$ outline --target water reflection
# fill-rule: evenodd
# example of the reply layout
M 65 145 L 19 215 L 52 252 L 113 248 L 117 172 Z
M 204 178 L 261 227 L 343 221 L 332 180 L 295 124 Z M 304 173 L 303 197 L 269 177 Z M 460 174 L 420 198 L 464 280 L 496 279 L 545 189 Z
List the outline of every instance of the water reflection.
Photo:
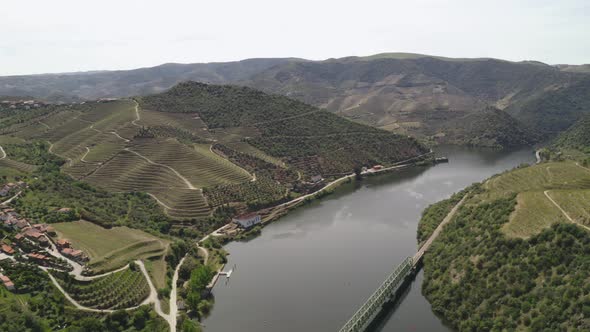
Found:
M 534 157 L 531 151 L 524 150 L 511 152 L 481 151 L 457 148 L 443 148 L 441 154 L 449 157 L 451 162 L 433 167 L 412 168 L 382 176 L 368 178 L 359 183 L 347 184 L 334 194 L 296 210 L 262 230 L 262 235 L 246 243 L 236 242 L 228 244 L 230 266 L 236 262 L 240 269 L 233 274 L 229 285 L 219 284 L 214 289 L 216 303 L 211 315 L 205 321 L 206 331 L 333 331 L 338 329 L 358 307 L 381 283 L 392 268 L 416 251 L 416 229 L 422 210 L 430 204 L 446 197 L 472 183 L 525 162 L 532 162 Z M 384 313 L 384 319 L 375 327 L 382 331 L 449 331 L 433 312 L 421 293 L 421 273 L 417 278 L 405 297 L 394 309 Z

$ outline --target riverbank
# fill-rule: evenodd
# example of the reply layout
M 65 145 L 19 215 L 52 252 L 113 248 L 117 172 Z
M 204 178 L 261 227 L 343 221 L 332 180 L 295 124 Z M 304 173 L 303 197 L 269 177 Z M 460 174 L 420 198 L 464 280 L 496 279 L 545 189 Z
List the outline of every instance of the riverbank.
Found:
M 229 253 L 227 266 L 237 265 L 238 269 L 233 275 L 229 283 L 218 283 L 213 291 L 216 300 L 214 309 L 203 321 L 207 331 L 228 331 L 239 326 L 241 331 L 331 331 L 339 329 L 369 295 L 381 284 L 392 268 L 416 252 L 416 235 L 417 223 L 425 207 L 493 174 L 533 160 L 534 156 L 529 150 L 506 152 L 449 147 L 440 152 L 450 158 L 450 164 L 441 164 L 434 167 L 409 167 L 393 173 L 342 184 L 332 194 L 289 211 L 279 222 L 268 224 L 258 236 L 248 242 L 234 241 L 226 244 L 225 248 Z M 395 311 L 387 314 L 379 329 L 383 331 L 410 330 L 450 331 L 431 310 L 430 305 L 422 295 L 420 284 L 413 284 Z M 421 280 L 422 273 L 418 273 L 417 282 Z

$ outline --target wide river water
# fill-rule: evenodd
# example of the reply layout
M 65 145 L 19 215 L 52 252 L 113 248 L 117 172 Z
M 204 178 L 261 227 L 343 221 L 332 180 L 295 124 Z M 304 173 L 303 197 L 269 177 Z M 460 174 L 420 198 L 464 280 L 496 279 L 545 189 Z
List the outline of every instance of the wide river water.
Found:
M 230 253 L 227 269 L 237 266 L 228 283 L 223 277 L 214 288 L 215 304 L 210 316 L 204 320 L 205 330 L 211 332 L 337 331 L 398 264 L 417 250 L 416 229 L 423 209 L 433 203 L 445 198 L 471 184 L 525 162 L 534 163 L 534 155 L 531 149 L 508 152 L 486 151 L 455 147 L 439 147 L 436 154 L 449 157 L 450 163 L 427 167 L 419 167 L 364 179 L 359 183 L 348 184 L 338 189 L 336 193 L 293 211 L 286 216 L 264 228 L 260 236 L 247 242 L 232 242 L 225 247 Z M 432 311 L 430 305 L 420 292 L 423 276 L 420 271 L 400 305 L 389 310 L 380 321 L 377 331 L 451 331 Z

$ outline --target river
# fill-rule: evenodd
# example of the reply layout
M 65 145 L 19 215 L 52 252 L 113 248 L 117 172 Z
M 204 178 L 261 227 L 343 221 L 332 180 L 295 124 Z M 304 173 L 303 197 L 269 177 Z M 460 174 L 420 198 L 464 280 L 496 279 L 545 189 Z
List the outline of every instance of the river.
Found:
M 237 266 L 229 281 L 222 278 L 214 288 L 215 303 L 213 311 L 203 322 L 206 332 L 239 331 L 243 332 L 290 331 L 337 331 L 366 299 L 383 281 L 394 267 L 417 250 L 416 235 L 417 225 L 424 207 L 447 197 L 470 184 L 523 163 L 534 163 L 535 157 L 531 149 L 506 152 L 450 147 L 439 147 L 436 154 L 449 157 L 450 163 L 426 167 L 419 167 L 364 179 L 359 183 L 346 184 L 335 193 L 292 212 L 278 221 L 264 228 L 260 236 L 247 242 L 232 242 L 225 247 L 230 253 L 228 267 Z M 432 311 L 428 302 L 421 294 L 422 272 L 420 272 L 399 305 L 387 311 L 375 330 L 382 331 L 451 331 Z

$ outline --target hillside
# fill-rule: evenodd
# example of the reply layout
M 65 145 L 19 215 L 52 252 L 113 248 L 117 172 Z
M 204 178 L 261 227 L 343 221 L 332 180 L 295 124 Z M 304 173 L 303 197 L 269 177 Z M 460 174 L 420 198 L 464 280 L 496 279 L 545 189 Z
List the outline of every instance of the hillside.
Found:
M 560 135 L 556 141 L 556 145 L 561 148 L 568 148 L 580 150 L 587 150 L 590 146 L 590 114 L 585 116 L 581 119 L 577 121 L 574 125 Z
M 273 94 L 280 94 L 330 111 L 358 122 L 397 133 L 447 143 L 473 143 L 457 138 L 471 134 L 469 128 L 462 125 L 461 119 L 468 117 L 471 121 L 482 122 L 490 115 L 485 112 L 486 107 L 492 106 L 505 111 L 519 121 L 515 131 L 536 133 L 520 141 L 528 143 L 543 135 L 554 135 L 570 126 L 587 110 L 590 99 L 588 88 L 590 79 L 583 66 L 552 66 L 534 61 L 513 62 L 486 58 L 471 59 L 451 58 L 405 53 L 384 53 L 365 57 L 349 57 L 316 61 L 289 58 L 279 59 L 251 59 L 235 62 L 199 64 L 169 64 L 135 70 L 25 76 L 0 77 L 0 95 L 23 95 L 54 99 L 92 99 L 102 97 L 127 97 L 162 92 L 180 82 L 190 80 L 220 84 L 234 84 L 251 87 Z M 491 141 L 501 141 L 511 133 L 487 132 L 477 135 L 494 136 Z M 485 145 L 489 144 L 486 139 L 480 141 Z
M 73 73 L 13 76 L 0 77 L 0 96 L 31 96 L 42 99 L 51 100 L 72 100 L 85 99 L 89 100 L 108 97 L 124 97 L 161 92 L 182 81 L 191 80 L 214 83 L 222 83 L 244 79 L 271 66 L 297 60 L 285 58 L 286 59 L 249 59 L 235 62 L 217 63 L 180 64 L 174 63 L 164 64 L 154 67 L 130 70 L 108 71 L 100 71 Z
M 243 141 L 303 172 L 306 176 L 338 174 L 349 172 L 356 166 L 368 166 L 376 163 L 391 164 L 427 152 L 415 140 L 349 121 L 328 112 L 280 95 L 269 95 L 247 87 L 227 86 L 214 86 L 193 82 L 186 82 L 176 86 L 165 93 L 140 98 L 139 103 L 143 109 L 164 112 L 185 112 L 198 114 L 208 127 L 214 137 L 227 142 L 226 132 L 230 131 L 234 133 L 233 141 Z
M 571 161 L 562 161 L 527 166 L 506 172 L 468 189 L 470 196 L 453 220 L 446 227 L 424 258 L 425 279 L 422 288 L 434 311 L 460 331 L 489 330 L 589 330 L 590 324 L 585 318 L 588 289 L 585 281 L 590 272 L 586 247 L 590 239 L 590 225 L 588 201 L 590 190 L 590 171 Z M 449 207 L 449 199 L 431 206 L 424 215 L 419 228 L 423 230 L 432 229 L 434 219 L 441 221 Z
M 389 56 L 385 54 L 371 57 L 334 59 L 320 62 L 291 63 L 272 67 L 253 77 L 248 84 L 264 90 L 287 95 L 321 107 L 359 122 L 396 132 L 422 137 L 437 137 L 440 141 L 453 142 L 456 135 L 467 135 L 469 131 L 459 132 L 465 128 L 458 120 L 468 116 L 472 118 L 487 115 L 483 111 L 488 106 L 494 106 L 505 111 L 536 131 L 552 134 L 554 119 L 543 98 L 550 94 L 555 103 L 567 103 L 570 98 L 580 99 L 580 103 L 590 98 L 588 93 L 579 93 L 586 75 L 560 71 L 555 67 L 535 62 L 511 62 L 493 59 L 451 59 L 416 55 L 410 56 Z M 581 113 L 576 109 L 559 121 L 565 125 L 571 125 Z M 454 126 L 455 134 L 448 131 L 450 124 Z M 518 131 L 524 132 L 526 128 L 522 127 Z M 533 142 L 534 136 L 526 139 Z M 449 137 L 448 141 L 440 137 Z
M 494 107 L 488 107 L 477 113 L 469 114 L 459 119 L 454 120 L 442 127 L 441 132 L 444 136 L 441 134 L 435 135 L 436 139 L 453 144 L 495 148 L 511 148 L 523 146 L 532 145 L 539 139 L 539 136 L 525 126 L 519 121 L 507 113 Z
M 279 95 L 271 95 L 246 87 L 208 85 L 194 82 L 180 83 L 167 92 L 133 99 L 64 104 L 0 104 L 0 143 L 7 156 L 0 161 L 0 166 L 17 174 L 30 174 L 50 163 L 72 178 L 101 189 L 100 191 L 69 183 L 66 176 L 60 173 L 41 177 L 45 185 L 56 184 L 71 190 L 49 190 L 28 193 L 24 198 L 22 209 L 32 216 L 47 218 L 42 206 L 63 204 L 75 207 L 84 219 L 108 226 L 119 223 L 161 230 L 178 221 L 190 224 L 198 231 L 204 231 L 222 221 L 230 214 L 263 208 L 309 193 L 328 181 L 352 172 L 356 168 L 378 164 L 389 165 L 429 152 L 414 139 L 349 121 L 331 113 Z M 104 208 L 108 203 L 126 214 L 126 218 L 113 217 L 111 212 Z M 325 179 L 316 183 L 311 180 L 315 175 Z M 81 202 L 75 199 L 73 194 L 87 198 Z M 134 208 L 142 201 L 146 209 Z M 120 206 L 129 199 L 129 207 Z M 233 207 L 226 212 L 229 203 Z M 109 192 L 120 196 L 111 197 Z

